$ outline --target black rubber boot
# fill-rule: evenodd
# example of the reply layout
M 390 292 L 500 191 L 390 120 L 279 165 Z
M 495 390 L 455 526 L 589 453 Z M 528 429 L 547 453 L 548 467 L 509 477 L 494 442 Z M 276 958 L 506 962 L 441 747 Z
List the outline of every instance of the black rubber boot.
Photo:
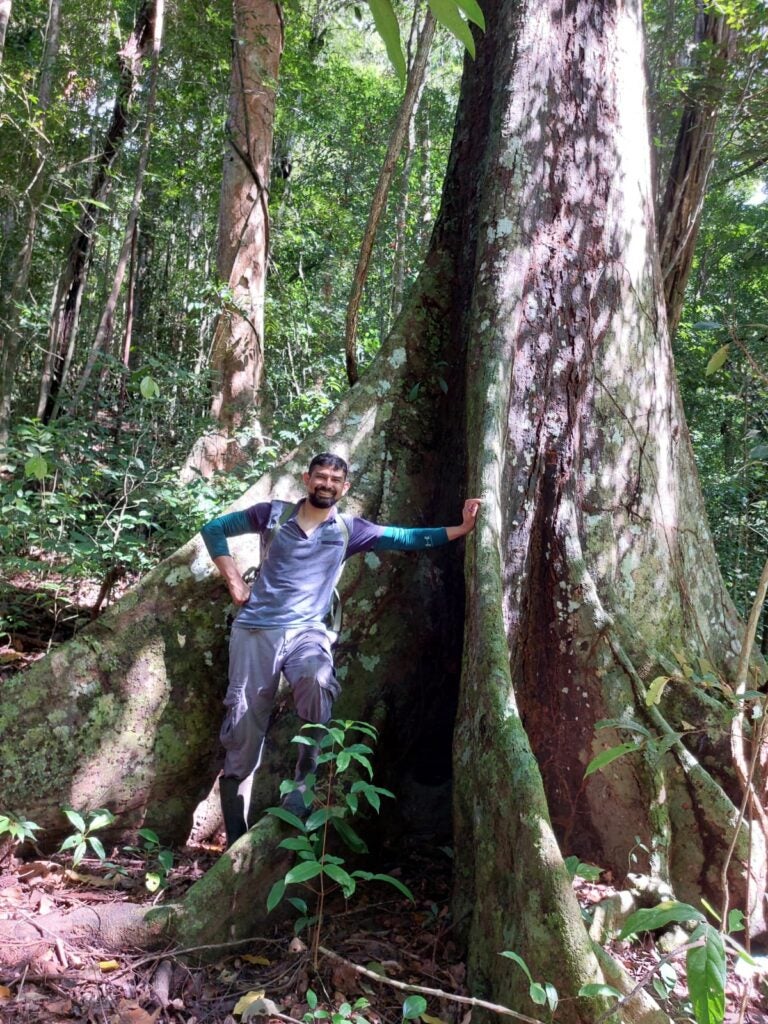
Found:
M 249 826 L 248 816 L 253 778 L 252 774 L 245 779 L 222 775 L 219 779 L 220 796 L 222 812 L 227 839 L 227 848 L 248 831 Z
M 307 774 L 317 774 L 317 763 L 320 751 L 319 746 L 301 744 L 295 770 L 294 781 L 300 785 L 284 797 L 281 803 L 283 808 L 303 819 L 309 816 L 312 810 L 312 806 L 306 806 L 303 795 L 306 791 L 305 781 Z M 301 733 L 311 739 L 315 738 L 311 730 L 304 729 Z

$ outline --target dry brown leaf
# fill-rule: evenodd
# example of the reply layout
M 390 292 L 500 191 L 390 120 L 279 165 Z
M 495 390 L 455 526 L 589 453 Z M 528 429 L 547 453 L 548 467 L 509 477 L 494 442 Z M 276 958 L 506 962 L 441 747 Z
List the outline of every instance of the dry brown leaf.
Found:
M 11 989 L 4 985 L 0 985 L 0 1000 L 7 1000 L 12 997 L 12 993 Z
M 64 871 L 63 866 L 55 862 L 38 860 L 29 862 L 20 866 L 17 872 L 20 879 L 28 883 L 41 880 L 47 878 L 52 875 L 60 875 Z
M 121 999 L 117 1005 L 119 1024 L 153 1024 L 160 1012 L 159 1008 L 151 1014 L 141 1008 L 135 1000 Z
M 45 1003 L 45 1010 L 49 1013 L 66 1015 L 71 1013 L 72 1009 L 72 1001 L 69 999 L 58 999 Z
M 99 967 L 102 972 L 109 972 L 118 969 L 120 965 L 118 961 L 114 960 L 108 960 L 99 962 Z
M 267 966 L 271 965 L 271 961 L 267 958 L 250 954 L 245 954 L 240 958 L 244 961 L 251 964 Z

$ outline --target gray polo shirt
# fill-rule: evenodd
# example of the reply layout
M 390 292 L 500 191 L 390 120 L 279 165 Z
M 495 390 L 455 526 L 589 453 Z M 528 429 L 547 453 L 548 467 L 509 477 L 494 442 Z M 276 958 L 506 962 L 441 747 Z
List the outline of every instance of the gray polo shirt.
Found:
M 338 522 L 339 512 L 333 506 L 327 519 L 307 536 L 296 521 L 301 502 L 274 534 L 248 601 L 238 614 L 234 624 L 238 628 L 284 628 L 315 625 L 321 627 L 331 605 L 333 590 L 344 560 L 354 554 L 372 550 L 418 550 L 447 543 L 445 528 L 407 528 L 378 525 L 359 517 L 344 515 L 349 537 L 345 552 L 344 533 Z M 226 538 L 249 532 L 263 533 L 276 525 L 287 503 L 275 501 L 259 503 L 242 512 L 230 513 L 213 520 L 200 531 L 211 557 L 230 554 Z

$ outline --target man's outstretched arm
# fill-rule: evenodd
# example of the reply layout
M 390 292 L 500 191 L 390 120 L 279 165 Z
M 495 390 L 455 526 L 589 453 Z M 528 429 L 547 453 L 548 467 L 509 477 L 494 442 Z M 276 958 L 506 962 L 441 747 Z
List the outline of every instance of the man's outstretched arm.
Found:
M 378 535 L 367 543 L 363 543 L 358 550 L 419 550 L 439 546 L 464 536 L 474 530 L 481 499 L 472 498 L 465 501 L 462 512 L 462 524 L 457 526 L 430 528 L 409 528 L 394 526 L 373 527 L 373 524 L 365 524 L 376 530 Z

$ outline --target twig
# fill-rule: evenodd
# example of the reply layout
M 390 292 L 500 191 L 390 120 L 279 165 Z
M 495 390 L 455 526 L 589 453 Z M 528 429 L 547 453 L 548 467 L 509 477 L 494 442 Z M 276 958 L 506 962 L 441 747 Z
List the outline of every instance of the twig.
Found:
M 276 940 L 268 940 L 257 936 L 253 936 L 237 940 L 180 948 L 167 948 L 159 952 L 142 957 L 121 970 L 109 973 L 111 978 L 119 977 L 134 970 L 139 967 L 170 956 L 177 957 L 190 953 L 207 950 L 224 949 L 229 947 L 240 946 L 257 942 L 274 945 L 279 944 Z
M 340 962 L 366 977 L 376 981 L 404 991 L 424 994 L 471 1006 L 485 1009 L 523 1021 L 529 1024 L 544 1024 L 540 1020 L 519 1013 L 507 1007 L 472 997 L 466 997 L 436 989 L 422 986 L 409 984 L 385 977 L 361 966 L 357 965 L 336 953 L 324 947 L 320 946 L 318 950 L 322 954 Z
M 650 969 L 644 973 L 629 993 L 621 998 L 613 1007 L 596 1019 L 595 1024 L 601 1024 L 615 1014 L 635 996 L 640 990 L 644 988 L 664 964 L 673 960 L 692 949 L 705 945 L 706 939 L 703 937 L 698 940 L 679 947 L 671 953 L 663 957 Z

